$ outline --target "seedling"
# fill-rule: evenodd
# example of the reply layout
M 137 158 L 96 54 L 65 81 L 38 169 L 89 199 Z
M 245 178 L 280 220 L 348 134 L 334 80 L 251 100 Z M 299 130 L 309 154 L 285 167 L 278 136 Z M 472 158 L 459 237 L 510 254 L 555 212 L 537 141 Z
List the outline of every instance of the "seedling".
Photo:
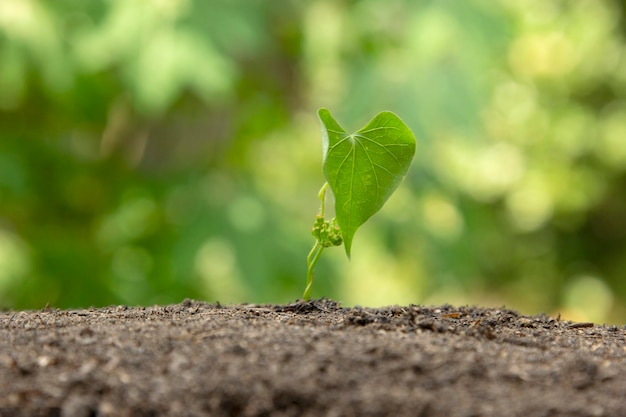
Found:
M 307 268 L 306 286 L 303 296 L 304 301 L 309 299 L 314 277 L 314 268 L 325 248 L 344 244 L 347 257 L 350 259 L 352 242 L 357 229 L 381 208 L 398 186 L 407 173 L 415 152 L 415 139 L 413 134 L 403 121 L 393 113 L 385 111 L 378 114 L 364 127 L 355 133 L 349 134 L 338 124 L 327 109 L 320 109 L 318 113 L 322 129 L 323 161 L 323 171 L 326 181 L 317 195 L 321 202 L 319 213 L 316 217 L 312 232 L 316 240 L 312 249 L 307 258 Z M 329 186 L 335 198 L 335 217 L 329 220 L 325 219 L 325 197 Z

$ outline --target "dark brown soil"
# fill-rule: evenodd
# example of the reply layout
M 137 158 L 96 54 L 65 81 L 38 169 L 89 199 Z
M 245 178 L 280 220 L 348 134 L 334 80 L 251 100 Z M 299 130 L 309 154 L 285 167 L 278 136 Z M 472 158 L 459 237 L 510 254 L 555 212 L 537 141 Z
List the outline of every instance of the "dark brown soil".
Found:
M 187 300 L 177 305 L 142 308 L 115 307 L 84 310 L 13 311 L 0 313 L 0 416 L 360 416 L 626 416 L 626 327 L 599 326 L 588 323 L 572 323 L 545 316 L 525 317 L 511 310 L 445 306 L 433 307 L 343 308 L 331 300 L 320 300 L 283 305 L 211 305 Z

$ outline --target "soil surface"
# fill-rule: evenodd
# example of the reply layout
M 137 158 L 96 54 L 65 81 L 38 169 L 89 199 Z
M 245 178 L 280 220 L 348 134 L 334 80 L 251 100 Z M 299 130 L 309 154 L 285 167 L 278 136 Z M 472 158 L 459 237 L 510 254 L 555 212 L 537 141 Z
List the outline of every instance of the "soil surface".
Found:
M 525 416 L 626 416 L 626 328 L 563 321 L 547 316 L 525 317 L 511 310 L 444 306 L 432 307 L 344 308 L 329 299 L 282 305 L 214 305 L 186 300 L 178 305 L 132 308 L 124 306 L 83 310 L 8 311 L 0 313 L 0 416 L 377 416 Z

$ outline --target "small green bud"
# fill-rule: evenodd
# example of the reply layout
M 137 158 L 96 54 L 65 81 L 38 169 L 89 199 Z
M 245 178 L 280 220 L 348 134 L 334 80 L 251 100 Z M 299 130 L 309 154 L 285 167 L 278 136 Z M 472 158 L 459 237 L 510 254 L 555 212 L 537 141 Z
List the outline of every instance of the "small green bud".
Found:
M 312 230 L 312 234 L 323 247 L 339 246 L 343 243 L 343 239 L 341 231 L 334 218 L 329 221 L 325 220 L 321 215 L 317 215 Z

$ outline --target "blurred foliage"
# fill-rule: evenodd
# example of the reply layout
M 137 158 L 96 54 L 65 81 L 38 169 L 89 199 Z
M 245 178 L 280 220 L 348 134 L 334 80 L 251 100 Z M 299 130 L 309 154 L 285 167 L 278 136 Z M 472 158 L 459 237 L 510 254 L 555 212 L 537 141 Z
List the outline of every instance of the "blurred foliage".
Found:
M 337 249 L 318 269 L 314 296 L 328 295 L 347 304 L 466 303 L 510 306 L 526 313 L 547 312 L 582 320 L 626 322 L 626 26 L 623 2 L 615 0 L 442 1 L 350 1 L 120 0 L 0 1 L 0 306 L 15 308 L 67 307 L 177 302 L 186 297 L 229 302 L 286 302 L 299 296 L 304 286 L 305 258 L 313 239 L 309 232 L 317 207 L 316 194 L 322 183 L 320 132 L 315 110 L 328 106 L 353 131 L 381 110 L 393 110 L 407 122 L 418 138 L 417 156 L 408 178 L 386 206 L 358 235 L 350 264 Z

